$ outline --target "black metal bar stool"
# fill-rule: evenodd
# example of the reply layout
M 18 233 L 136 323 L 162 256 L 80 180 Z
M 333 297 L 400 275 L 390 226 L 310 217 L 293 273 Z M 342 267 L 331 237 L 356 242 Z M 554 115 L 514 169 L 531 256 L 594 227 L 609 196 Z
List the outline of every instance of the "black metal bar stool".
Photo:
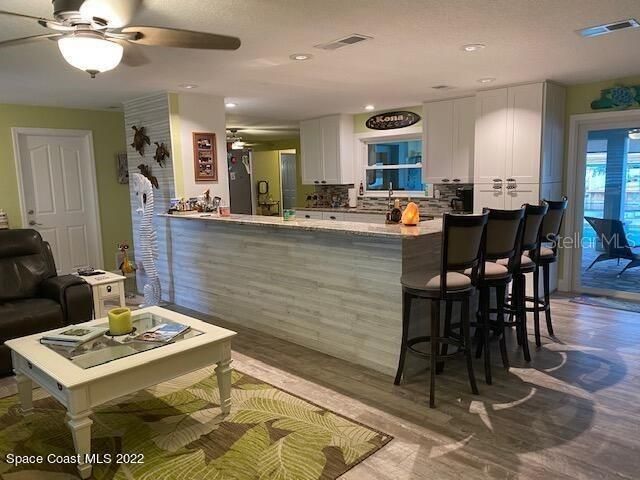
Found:
M 397 386 L 402 379 L 407 351 L 425 358 L 430 358 L 430 407 L 435 408 L 435 379 L 438 363 L 452 355 L 464 353 L 466 357 L 467 370 L 472 392 L 478 394 L 472 363 L 469 310 L 470 298 L 476 290 L 474 286 L 479 274 L 483 274 L 484 266 L 483 255 L 488 215 L 458 215 L 444 214 L 443 224 L 440 274 L 432 277 L 426 272 L 416 272 L 403 275 L 401 281 L 403 289 L 403 327 L 401 348 L 398 368 L 394 382 Z M 431 305 L 430 335 L 408 338 L 411 304 L 415 298 L 428 299 Z M 451 302 L 461 302 L 460 320 L 457 325 L 461 333 L 455 334 L 450 331 L 445 336 L 440 336 L 440 301 L 445 301 L 447 306 L 447 315 L 451 315 Z M 438 352 L 440 344 L 454 345 L 459 349 L 455 353 L 443 355 Z M 430 343 L 430 352 L 425 352 L 415 347 L 422 343 Z M 470 268 L 471 276 L 460 273 Z
M 539 319 L 540 312 L 545 312 L 546 323 L 549 335 L 554 336 L 551 316 L 550 297 L 550 264 L 557 262 L 558 256 L 558 239 L 568 203 L 568 199 L 565 195 L 561 201 L 555 201 L 543 200 L 548 206 L 548 210 L 543 220 L 541 231 L 541 244 L 538 257 L 535 259 L 536 267 L 533 273 L 533 296 L 528 296 L 527 301 L 532 303 L 532 307 L 527 307 L 527 312 L 534 312 L 534 319 L 535 339 L 537 347 L 541 347 L 541 341 Z M 543 275 L 543 299 L 540 298 L 539 291 L 539 280 L 540 268 L 542 269 Z
M 535 261 L 538 257 L 538 253 L 540 249 L 541 232 L 543 220 L 548 210 L 547 203 L 540 205 L 524 205 L 525 212 L 522 230 L 520 251 L 527 254 L 520 254 L 519 263 L 514 268 L 514 273 L 512 285 L 512 291 L 509 302 L 505 304 L 505 311 L 510 314 L 510 320 L 504 324 L 516 327 L 518 344 L 522 346 L 524 358 L 528 363 L 531 359 L 528 341 L 526 309 L 526 279 L 525 274 L 535 272 L 537 267 Z M 497 260 L 498 264 L 508 265 L 507 259 Z
M 483 209 L 488 215 L 485 256 L 486 263 L 483 275 L 478 278 L 479 300 L 479 306 L 475 323 L 478 342 L 476 357 L 480 358 L 484 346 L 484 365 L 486 384 L 492 384 L 490 350 L 491 330 L 499 341 L 501 355 L 504 368 L 509 368 L 509 363 L 504 332 L 505 297 L 507 286 L 511 283 L 513 275 L 519 267 L 520 262 L 522 229 L 525 209 L 515 210 L 501 210 Z M 492 288 L 496 294 L 496 321 L 491 321 L 490 296 Z M 499 260 L 503 263 L 494 263 Z

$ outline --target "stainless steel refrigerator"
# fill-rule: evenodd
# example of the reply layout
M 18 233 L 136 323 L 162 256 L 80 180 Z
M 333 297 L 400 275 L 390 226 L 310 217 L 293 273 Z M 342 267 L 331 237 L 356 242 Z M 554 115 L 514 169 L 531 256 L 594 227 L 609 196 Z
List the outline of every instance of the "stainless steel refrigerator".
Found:
M 230 201 L 230 209 L 232 214 L 253 214 L 253 193 L 252 168 L 252 157 L 251 150 L 241 149 L 228 150 L 227 156 L 228 162 L 228 170 Z

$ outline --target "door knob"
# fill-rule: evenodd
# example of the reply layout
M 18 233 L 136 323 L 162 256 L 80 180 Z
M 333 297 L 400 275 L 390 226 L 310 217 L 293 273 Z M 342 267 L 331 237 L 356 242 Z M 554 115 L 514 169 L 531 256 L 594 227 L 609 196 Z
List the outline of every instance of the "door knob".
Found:
M 39 223 L 35 222 L 37 221 L 32 220 L 27 223 L 31 226 L 36 226 L 36 225 L 40 226 L 43 224 Z
M 27 213 L 30 215 L 33 215 L 34 214 L 34 210 L 33 209 L 29 209 Z

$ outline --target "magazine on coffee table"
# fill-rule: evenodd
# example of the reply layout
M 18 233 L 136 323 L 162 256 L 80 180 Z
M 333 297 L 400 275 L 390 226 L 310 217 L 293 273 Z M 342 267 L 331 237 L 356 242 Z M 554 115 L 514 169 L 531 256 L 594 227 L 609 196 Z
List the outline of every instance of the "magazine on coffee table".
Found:
M 167 343 L 172 341 L 173 339 L 187 331 L 191 327 L 176 323 L 164 323 L 146 331 L 135 337 L 134 339 L 140 341 L 159 343 Z

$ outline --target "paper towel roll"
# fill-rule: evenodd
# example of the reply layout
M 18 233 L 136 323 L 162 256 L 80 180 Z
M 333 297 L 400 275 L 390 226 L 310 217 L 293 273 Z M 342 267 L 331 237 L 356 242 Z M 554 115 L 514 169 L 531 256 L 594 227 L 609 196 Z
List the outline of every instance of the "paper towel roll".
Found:
M 348 201 L 349 207 L 353 208 L 357 207 L 357 198 L 356 189 L 354 188 L 349 188 L 348 191 Z

